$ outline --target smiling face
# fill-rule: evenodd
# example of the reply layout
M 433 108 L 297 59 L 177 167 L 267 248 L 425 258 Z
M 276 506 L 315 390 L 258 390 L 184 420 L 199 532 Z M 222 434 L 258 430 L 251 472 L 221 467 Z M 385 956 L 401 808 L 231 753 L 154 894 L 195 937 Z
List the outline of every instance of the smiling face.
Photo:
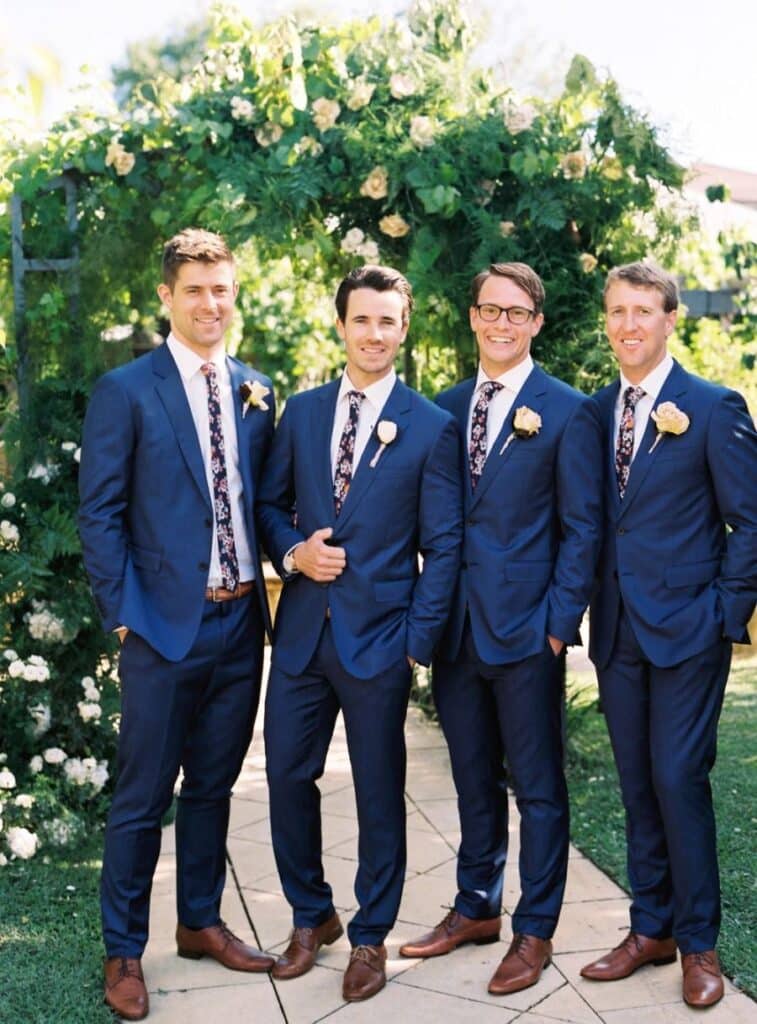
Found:
M 203 359 L 210 359 L 223 351 L 225 334 L 231 323 L 238 287 L 234 277 L 233 265 L 226 261 L 211 263 L 200 261 L 190 261 L 180 265 L 173 288 L 164 283 L 158 286 L 158 295 L 170 312 L 171 331 L 176 338 Z
M 494 379 L 523 361 L 529 355 L 532 338 L 537 335 L 543 323 L 543 316 L 540 312 L 531 317 L 523 324 L 517 325 L 510 323 L 503 312 L 496 322 L 484 321 L 475 306 L 471 306 L 469 312 L 471 327 L 476 337 L 481 365 L 488 377 Z M 529 294 L 510 278 L 492 274 L 483 283 L 477 297 L 477 305 L 494 304 L 504 309 L 516 306 L 533 311 L 534 303 Z
M 395 290 L 378 291 L 371 288 L 357 288 L 349 293 L 344 321 L 338 318 L 336 322 L 336 329 L 345 346 L 347 361 L 346 369 L 350 379 L 356 388 L 362 389 L 386 376 L 390 372 L 399 349 L 406 335 L 408 327 L 405 317 L 406 298 Z
M 637 286 L 622 280 L 611 282 L 605 297 L 606 311 L 606 333 L 622 371 L 631 384 L 639 384 L 664 358 L 667 352 L 667 339 L 674 329 L 678 310 L 665 313 L 663 306 L 663 295 L 657 288 Z

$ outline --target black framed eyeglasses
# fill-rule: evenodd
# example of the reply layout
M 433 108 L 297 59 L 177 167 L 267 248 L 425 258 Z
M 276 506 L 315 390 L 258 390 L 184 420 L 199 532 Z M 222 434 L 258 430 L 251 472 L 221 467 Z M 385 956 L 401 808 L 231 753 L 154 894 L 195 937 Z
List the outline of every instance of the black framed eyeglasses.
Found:
M 535 310 L 528 309 L 520 306 L 504 307 L 491 303 L 476 304 L 476 309 L 481 319 L 487 322 L 496 322 L 500 317 L 503 312 L 506 316 L 507 320 L 514 325 L 523 325 L 532 317 L 536 315 Z

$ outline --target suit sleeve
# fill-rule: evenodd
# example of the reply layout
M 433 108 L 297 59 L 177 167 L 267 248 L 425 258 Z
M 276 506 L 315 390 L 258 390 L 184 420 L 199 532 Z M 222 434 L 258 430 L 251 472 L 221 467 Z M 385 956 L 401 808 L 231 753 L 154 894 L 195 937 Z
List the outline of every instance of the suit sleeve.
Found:
M 562 435 L 557 456 L 556 475 L 557 510 L 560 526 L 560 542 L 548 595 L 549 607 L 547 625 L 548 634 L 570 644 L 576 643 L 580 622 L 591 596 L 600 549 L 603 507 L 602 438 L 599 408 L 593 400 L 585 399 L 576 408 Z
M 128 397 L 116 380 L 107 375 L 95 385 L 84 421 L 79 474 L 80 502 L 78 520 L 85 568 L 88 574 L 96 603 L 106 631 L 111 631 L 120 624 L 120 610 L 127 551 L 126 511 L 129 497 L 133 451 L 135 443 L 133 412 Z
M 262 545 L 280 576 L 286 578 L 287 574 L 283 566 L 283 558 L 292 547 L 307 538 L 293 525 L 295 509 L 295 456 L 292 420 L 294 415 L 288 402 L 273 438 L 270 451 L 263 470 L 257 495 L 256 512 Z
M 460 566 L 463 533 L 462 480 L 458 434 L 455 422 L 451 419 L 443 425 L 440 435 L 426 460 L 421 481 L 418 520 L 419 548 L 423 558 L 423 569 L 415 587 L 407 621 L 407 654 L 423 665 L 428 665 L 448 617 Z
M 723 634 L 735 642 L 749 643 L 746 627 L 754 610 L 757 593 L 757 434 L 743 398 L 735 392 L 729 390 L 713 410 L 707 437 L 707 459 L 720 515 L 729 528 L 719 574 L 716 584 L 723 613 Z

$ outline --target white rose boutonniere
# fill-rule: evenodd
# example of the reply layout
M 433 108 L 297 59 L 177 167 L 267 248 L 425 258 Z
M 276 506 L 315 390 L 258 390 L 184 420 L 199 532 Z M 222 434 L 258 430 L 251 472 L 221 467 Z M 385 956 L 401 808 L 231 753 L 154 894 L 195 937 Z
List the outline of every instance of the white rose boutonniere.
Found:
M 380 446 L 369 463 L 370 468 L 375 468 L 385 448 L 395 440 L 397 436 L 397 425 L 393 421 L 385 420 L 380 420 L 376 428 L 376 434 L 380 442 Z
M 264 399 L 270 394 L 270 388 L 256 381 L 245 381 L 240 385 L 239 392 L 243 404 L 242 411 L 243 419 L 249 408 L 255 408 L 268 412 L 269 406 Z
M 664 402 L 651 412 L 651 416 L 657 428 L 657 435 L 653 444 L 649 450 L 650 455 L 663 438 L 665 434 L 680 435 L 686 432 L 690 425 L 690 417 L 682 411 L 672 402 Z
M 504 453 L 512 441 L 517 438 L 526 439 L 537 434 L 541 428 L 542 424 L 541 416 L 538 413 L 526 406 L 520 406 L 516 411 L 513 420 L 513 428 L 500 450 L 500 456 Z

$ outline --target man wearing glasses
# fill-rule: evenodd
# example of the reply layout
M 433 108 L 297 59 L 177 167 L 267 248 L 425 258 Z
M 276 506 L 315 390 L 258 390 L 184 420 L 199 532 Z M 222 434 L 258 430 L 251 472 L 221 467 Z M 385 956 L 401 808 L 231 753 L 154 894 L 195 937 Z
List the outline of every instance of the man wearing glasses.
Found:
M 579 642 L 578 628 L 591 592 L 599 549 L 601 521 L 600 425 L 595 403 L 534 365 L 529 347 L 543 325 L 544 287 L 537 273 L 523 263 L 498 263 L 473 278 L 470 323 L 480 349 L 478 374 L 439 396 L 437 403 L 454 414 L 459 424 L 465 456 L 465 539 L 462 568 L 443 642 L 433 666 L 433 694 L 449 748 L 462 825 L 457 870 L 458 890 L 453 909 L 433 931 L 401 947 L 402 956 L 427 957 L 447 954 L 464 943 L 496 942 L 500 936 L 503 878 L 508 836 L 508 803 L 505 758 L 520 813 L 520 899 L 512 917 L 513 941 L 487 988 L 491 995 L 513 993 L 536 983 L 552 955 L 551 939 L 559 916 L 567 872 L 569 816 L 561 737 L 561 655 L 566 645 Z

